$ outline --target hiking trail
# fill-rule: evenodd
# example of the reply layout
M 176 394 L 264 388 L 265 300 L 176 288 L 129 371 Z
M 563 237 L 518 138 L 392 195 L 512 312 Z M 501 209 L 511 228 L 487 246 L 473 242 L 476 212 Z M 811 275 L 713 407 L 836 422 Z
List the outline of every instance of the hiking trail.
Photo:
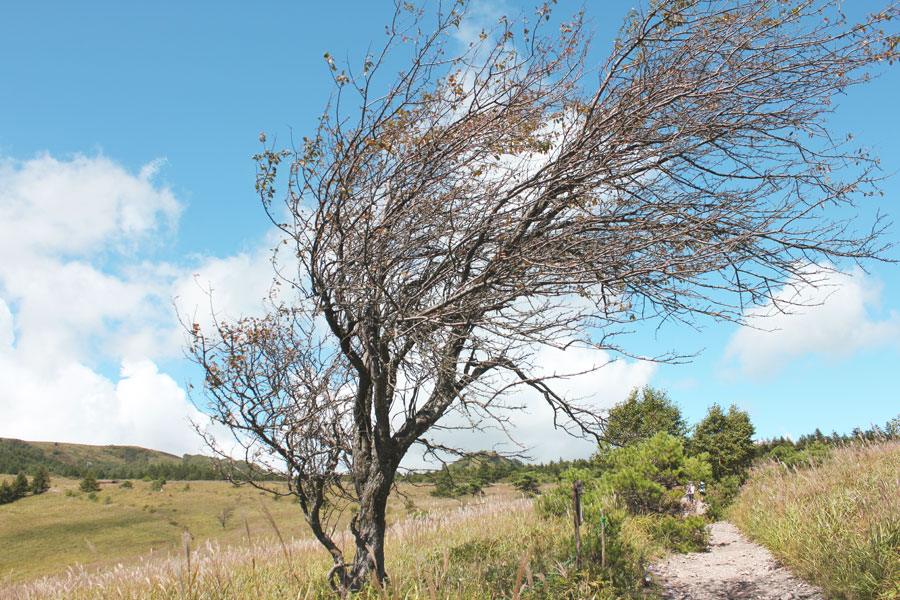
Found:
M 733 524 L 720 521 L 710 525 L 709 551 L 677 555 L 672 555 L 657 565 L 650 565 L 649 570 L 660 577 L 663 588 L 663 598 L 681 600 L 825 600 L 825 596 L 821 590 L 799 579 L 784 567 L 780 565 L 768 550 L 746 538 Z

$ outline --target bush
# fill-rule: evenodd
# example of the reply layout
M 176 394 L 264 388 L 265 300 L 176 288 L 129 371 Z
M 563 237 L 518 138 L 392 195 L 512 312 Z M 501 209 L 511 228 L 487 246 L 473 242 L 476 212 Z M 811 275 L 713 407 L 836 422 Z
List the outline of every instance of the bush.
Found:
M 121 488 L 125 489 L 129 489 L 133 488 L 133 483 L 129 480 L 127 480 L 122 482 L 119 486 Z
M 703 516 L 693 515 L 683 519 L 669 515 L 657 517 L 653 524 L 653 537 L 662 543 L 667 550 L 682 553 L 702 551 L 708 546 L 708 533 L 706 529 L 707 520 Z
M 99 491 L 100 490 L 100 486 L 95 477 L 92 473 L 88 473 L 80 483 L 78 488 L 83 492 L 87 492 L 87 493 Z
M 639 514 L 666 513 L 674 514 L 680 511 L 680 500 L 682 496 L 682 486 L 689 481 L 709 480 L 712 471 L 705 454 L 696 457 L 685 455 L 683 440 L 661 431 L 644 442 L 615 450 L 608 457 L 610 470 L 601 477 L 601 484 L 607 491 L 616 493 L 623 499 L 630 510 Z
M 28 492 L 30 488 L 29 483 L 25 474 L 20 472 L 16 477 L 12 485 L 11 489 L 13 497 L 12 500 L 17 500 L 24 497 Z
M 9 503 L 14 501 L 12 486 L 10 485 L 8 481 L 4 480 L 0 486 L 0 504 L 4 504 Z
M 513 483 L 513 487 L 520 492 L 527 496 L 534 496 L 540 494 L 539 481 L 536 473 L 530 471 L 521 474 Z
M 726 509 L 730 506 L 740 490 L 741 486 L 741 478 L 735 474 L 724 478 L 723 480 L 712 485 L 706 496 L 705 501 L 707 505 L 707 515 L 712 519 L 716 520 L 724 518 Z
M 158 479 L 153 481 L 149 487 L 150 491 L 157 491 L 155 492 L 161 491 L 167 482 L 165 478 L 161 477 Z
M 50 475 L 48 469 L 42 466 L 38 469 L 33 478 L 31 484 L 31 492 L 36 495 L 42 494 L 48 491 L 50 487 Z

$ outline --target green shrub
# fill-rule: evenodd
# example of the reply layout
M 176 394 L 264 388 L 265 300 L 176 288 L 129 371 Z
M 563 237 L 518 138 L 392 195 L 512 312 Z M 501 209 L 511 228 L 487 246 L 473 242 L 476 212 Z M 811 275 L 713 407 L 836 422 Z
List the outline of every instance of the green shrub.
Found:
M 740 476 L 735 475 L 727 477 L 711 486 L 704 500 L 707 505 L 707 514 L 710 519 L 717 520 L 725 517 L 725 511 L 731 504 L 740 490 L 741 484 Z
M 707 521 L 703 516 L 693 515 L 683 519 L 668 514 L 654 519 L 652 533 L 654 538 L 663 544 L 667 550 L 682 553 L 702 551 L 708 546 L 708 533 L 706 529 Z
M 127 480 L 122 482 L 119 486 L 121 488 L 125 489 L 129 489 L 133 488 L 133 483 L 129 480 Z
M 36 495 L 42 494 L 46 492 L 50 489 L 50 483 L 51 481 L 49 472 L 47 468 L 42 466 L 36 472 L 32 480 L 30 488 L 32 493 Z
M 165 478 L 161 477 L 158 479 L 153 481 L 149 487 L 150 491 L 157 491 L 155 492 L 161 491 L 167 482 Z
M 513 487 L 520 492 L 527 496 L 534 496 L 540 494 L 538 475 L 533 472 L 529 471 L 521 474 L 519 476 L 513 483 Z
M 99 491 L 100 490 L 100 486 L 96 479 L 95 475 L 93 473 L 89 472 L 79 484 L 79 489 L 83 492 L 87 492 L 87 493 Z
M 689 456 L 685 454 L 683 441 L 679 438 L 660 432 L 644 442 L 615 450 L 608 457 L 610 470 L 603 475 L 600 481 L 603 488 L 620 496 L 631 511 L 642 514 L 663 513 L 675 514 L 680 511 L 680 499 L 682 495 L 682 486 L 689 481 L 710 480 L 711 468 L 704 453 L 699 456 Z

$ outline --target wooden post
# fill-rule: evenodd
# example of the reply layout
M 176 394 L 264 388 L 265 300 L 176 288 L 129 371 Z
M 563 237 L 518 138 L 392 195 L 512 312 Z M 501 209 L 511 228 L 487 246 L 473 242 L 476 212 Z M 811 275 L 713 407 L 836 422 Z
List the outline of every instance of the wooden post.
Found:
M 581 559 L 581 547 L 580 526 L 583 521 L 583 516 L 581 500 L 581 496 L 584 492 L 584 488 L 583 484 L 580 480 L 576 480 L 573 484 L 573 503 L 574 521 L 575 535 L 576 557 L 576 565 L 580 565 Z
M 606 523 L 607 519 L 601 510 L 601 565 L 604 569 L 606 566 L 606 555 L 605 548 L 606 544 L 605 533 Z

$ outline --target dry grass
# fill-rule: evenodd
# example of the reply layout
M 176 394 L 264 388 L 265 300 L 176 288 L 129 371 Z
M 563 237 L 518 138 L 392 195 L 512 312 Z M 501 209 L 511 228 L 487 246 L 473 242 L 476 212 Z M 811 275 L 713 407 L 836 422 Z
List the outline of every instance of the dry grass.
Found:
M 363 595 L 375 598 L 479 598 L 516 597 L 539 577 L 546 577 L 537 569 L 553 565 L 547 549 L 563 535 L 559 523 L 534 518 L 529 499 L 495 499 L 450 510 L 404 520 L 391 527 L 388 538 L 388 572 L 393 576 L 388 590 L 371 590 Z M 61 576 L 45 577 L 28 583 L 10 584 L 0 594 L 1 599 L 47 598 L 86 599 L 90 598 L 161 599 L 321 598 L 330 596 L 323 574 L 327 571 L 328 557 L 312 540 L 285 540 L 285 545 L 267 539 L 224 548 L 213 542 L 192 543 L 187 537 L 183 549 L 163 556 L 144 557 L 136 563 L 93 572 L 74 566 Z M 349 537 L 343 541 L 348 548 L 352 545 Z M 545 563 L 530 558 L 537 554 Z
M 878 443 L 861 443 L 837 449 L 822 464 L 793 469 L 777 464 L 768 464 L 754 471 L 729 514 L 729 518 L 752 538 L 768 547 L 775 555 L 803 577 L 819 584 L 833 597 L 854 600 L 900 598 L 900 441 L 885 441 Z
M 11 504 L 0 506 L 0 576 L 7 584 L 64 572 L 67 566 L 81 565 L 87 571 L 145 560 L 180 551 L 184 532 L 188 532 L 195 541 L 210 540 L 211 544 L 223 547 L 247 545 L 248 531 L 251 543 L 267 543 L 276 537 L 266 511 L 278 525 L 285 541 L 310 537 L 300 509 L 286 497 L 278 501 L 249 487 L 236 488 L 226 482 L 169 482 L 161 492 L 151 491 L 149 482 L 135 481 L 130 490 L 105 482 L 94 502 L 78 490 L 79 480 L 54 478 L 51 492 L 38 496 L 30 496 Z M 403 497 L 394 496 L 388 506 L 388 523 L 394 523 L 407 518 L 410 509 L 429 512 L 451 510 L 461 506 L 458 500 L 433 498 L 429 495 L 430 487 L 402 485 Z M 516 495 L 509 486 L 498 485 L 487 489 L 493 498 L 510 498 Z

